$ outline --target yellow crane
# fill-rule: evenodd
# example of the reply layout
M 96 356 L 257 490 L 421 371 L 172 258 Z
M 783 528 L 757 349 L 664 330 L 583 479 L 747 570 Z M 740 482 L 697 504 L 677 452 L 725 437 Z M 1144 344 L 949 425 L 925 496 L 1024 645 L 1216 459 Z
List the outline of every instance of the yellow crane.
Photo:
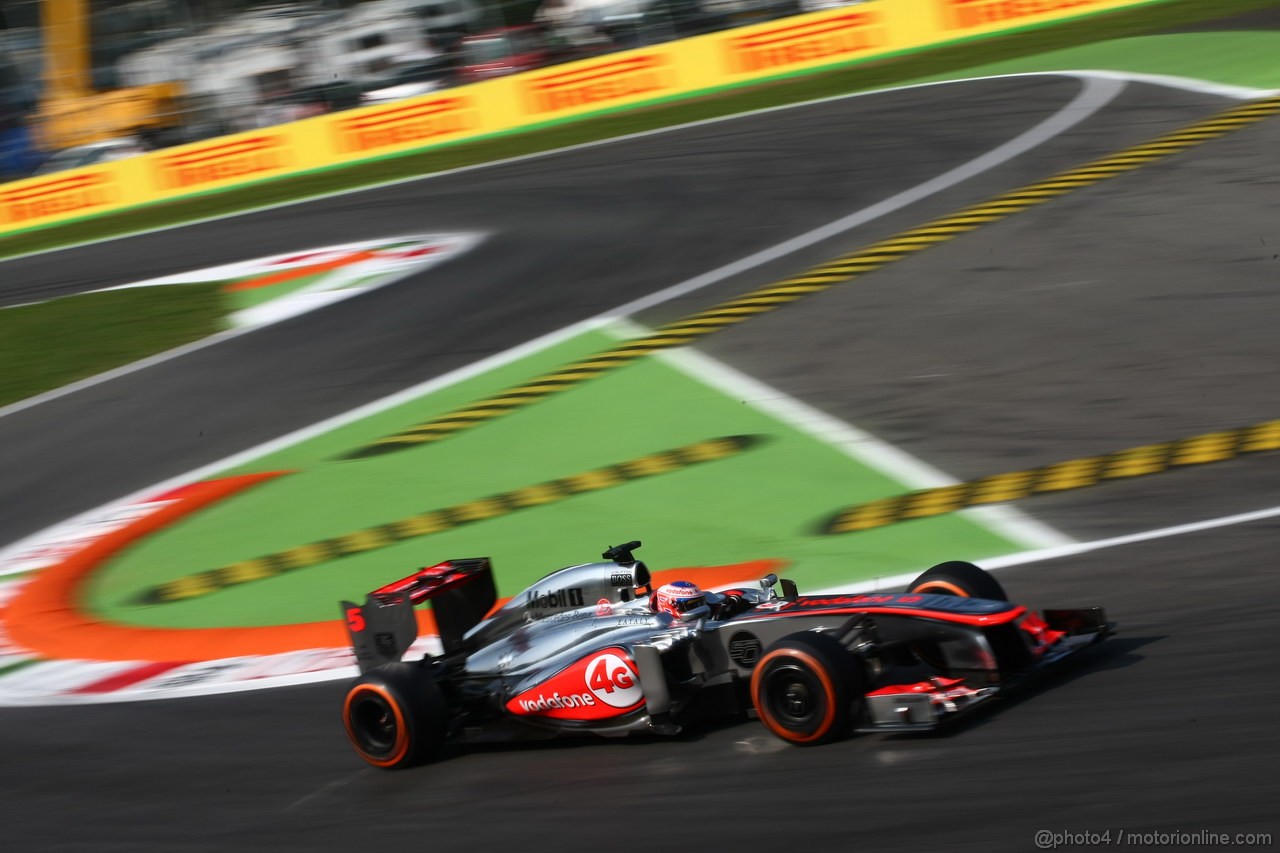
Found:
M 41 0 L 41 23 L 44 45 L 44 87 L 37 113 L 37 141 L 42 148 L 52 151 L 179 124 L 183 121 L 182 85 L 172 82 L 95 92 L 91 84 L 88 0 Z

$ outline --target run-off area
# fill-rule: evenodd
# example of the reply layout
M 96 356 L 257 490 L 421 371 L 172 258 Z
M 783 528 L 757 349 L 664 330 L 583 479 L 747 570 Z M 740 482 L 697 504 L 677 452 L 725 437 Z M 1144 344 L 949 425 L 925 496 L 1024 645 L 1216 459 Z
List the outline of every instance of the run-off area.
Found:
M 723 333 L 694 351 L 647 359 L 433 446 L 410 447 L 385 457 L 346 459 L 352 450 L 611 346 L 617 338 L 599 329 L 209 477 L 272 471 L 280 475 L 151 535 L 96 570 L 73 605 L 92 618 L 141 627 L 174 628 L 282 625 L 333 621 L 333 606 L 429 562 L 460 556 L 493 556 L 502 592 L 514 592 L 555 567 L 592 559 L 604 545 L 634 537 L 646 539 L 645 559 L 656 568 L 703 568 L 771 559 L 804 588 L 828 588 L 900 575 L 946 559 L 984 559 L 1064 540 L 1052 530 L 1010 512 L 970 511 L 836 536 L 822 534 L 822 522 L 834 509 L 946 481 L 946 476 L 838 420 L 855 423 L 955 475 L 976 477 L 1274 417 L 1261 386 L 1241 403 L 1221 377 L 1263 377 L 1233 362 L 1274 356 L 1257 307 L 1276 296 L 1264 286 L 1202 292 L 1208 269 L 1134 262 L 1188 251 L 1188 241 L 1204 241 L 1191 255 L 1254 282 L 1266 257 L 1239 237 L 1252 226 L 1229 216 L 1241 194 L 1265 210 L 1274 197 L 1262 192 L 1222 195 L 1225 175 L 1256 173 L 1258 144 L 1276 133 L 1271 122 L 1103 186 L 1090 188 Z M 1191 501 L 1179 485 L 1248 473 L 1266 480 L 1266 463 L 1238 462 L 1037 500 L 1028 508 L 1083 539 L 1256 507 L 1246 489 L 1199 490 Z M 1061 510 L 1103 504 L 1092 527 Z M 1197 219 L 1207 205 L 1219 213 L 1209 227 L 1194 229 L 1179 214 Z M 660 323 L 670 308 L 661 306 L 638 317 Z
M 644 361 L 435 446 L 416 447 L 384 457 L 345 461 L 339 457 L 400 425 L 428 417 L 611 345 L 617 337 L 598 332 L 581 335 L 528 358 L 225 472 L 290 471 L 148 538 L 96 574 L 87 603 L 112 620 L 169 627 L 283 624 L 331 619 L 336 601 L 358 596 L 419 566 L 458 556 L 492 556 L 502 593 L 512 594 L 555 567 L 596 559 L 605 546 L 636 537 L 646 541 L 643 557 L 654 569 L 724 565 L 766 559 L 782 560 L 798 583 L 814 588 L 896 574 L 943 559 L 991 557 L 1027 546 L 966 517 L 942 517 L 841 541 L 816 532 L 823 515 L 842 502 L 896 494 L 909 485 L 872 467 L 875 452 L 814 436 L 798 417 L 789 421 L 737 396 L 680 357 Z M 455 511 L 436 524 L 405 523 L 402 536 L 369 535 L 362 551 L 279 570 L 257 580 L 243 573 L 219 583 L 175 587 L 156 604 L 139 603 L 146 591 L 198 573 L 447 509 Z M 665 451 L 738 435 L 754 440 L 721 456 L 713 444 L 706 455 L 682 464 L 662 456 Z M 576 476 L 581 485 L 568 491 L 538 487 Z M 601 471 L 618 464 L 633 466 L 633 476 Z M 503 503 L 486 499 L 516 494 Z
M 1279 220 L 1268 154 L 1277 141 L 1274 121 L 936 249 L 862 281 L 744 324 L 698 348 L 758 383 L 736 396 L 663 361 L 646 362 L 440 444 L 360 461 L 337 461 L 349 449 L 612 342 L 585 337 L 503 369 L 445 389 L 384 423 L 357 424 L 237 470 L 293 470 L 160 534 L 110 564 L 81 604 L 136 621 L 184 608 L 196 625 L 223 599 L 258 620 L 312 597 L 320 603 L 363 590 L 460 547 L 532 576 L 634 535 L 647 540 L 644 555 L 655 567 L 713 565 L 764 557 L 792 559 L 803 590 L 805 564 L 852 565 L 863 549 L 876 574 L 886 553 L 915 548 L 916 560 L 983 555 L 996 536 L 957 515 L 839 537 L 812 536 L 805 525 L 839 505 L 916 485 L 889 480 L 788 420 L 767 412 L 771 391 L 857 426 L 962 479 L 1273 419 L 1280 404 L 1267 378 L 1277 354 L 1266 321 L 1277 314 L 1272 235 L 1256 232 Z M 922 813 L 956 851 L 1029 846 L 1037 829 L 1274 831 L 1275 686 L 1268 638 L 1274 627 L 1276 521 L 1266 519 L 998 570 L 1011 597 L 1034 606 L 1105 605 L 1122 634 L 1038 690 L 945 737 L 852 739 L 820 750 L 780 749 L 750 722 L 667 741 L 481 750 L 394 780 L 359 767 L 335 722 L 339 684 L 183 701 L 94 708 L 6 709 L 5 753 L 22 773 L 23 800 L 93 817 L 63 829 L 85 847 L 105 837 L 136 839 L 145 825 L 156 850 L 205 829 L 210 850 L 248 834 L 331 850 L 368 842 L 371 817 L 383 834 L 419 838 L 429 814 L 443 843 L 459 848 L 498 843 L 493 814 L 513 815 L 510 843 L 528 843 L 532 826 L 558 845 L 565 802 L 636 803 L 651 813 L 703 813 L 687 837 L 747 848 L 795 846 L 798 829 L 813 848 L 847 846 L 856 835 L 885 847 L 918 848 Z M 1274 453 L 1025 501 L 1019 507 L 1082 540 L 1275 506 Z M 145 609 L 132 602 L 158 580 L 178 578 L 445 507 L 470 506 L 471 520 L 452 529 Z M 490 518 L 476 500 L 594 471 L 599 488 Z M 732 435 L 765 437 L 680 468 L 668 451 Z M 27 808 L 13 818 L 16 836 L 48 832 L 46 810 Z M 220 540 L 213 525 L 257 507 L 258 522 Z M 734 821 L 748 802 L 764 802 L 777 819 Z M 140 560 L 152 548 L 168 561 L 157 577 L 145 577 Z M 597 472 L 625 462 L 648 475 L 610 478 Z M 660 511 L 673 527 L 672 539 L 645 530 Z M 719 477 L 736 490 L 709 496 L 702 479 Z M 812 497 L 787 479 L 800 474 L 819 486 Z M 568 420 L 533 428 L 556 405 Z M 763 551 L 789 541 L 791 553 Z

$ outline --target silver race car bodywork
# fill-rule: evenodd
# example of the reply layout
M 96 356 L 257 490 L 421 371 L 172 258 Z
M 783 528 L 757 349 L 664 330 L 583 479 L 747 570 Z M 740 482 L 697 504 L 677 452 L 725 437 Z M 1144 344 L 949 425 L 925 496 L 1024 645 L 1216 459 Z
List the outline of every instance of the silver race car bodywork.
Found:
M 652 608 L 649 569 L 631 554 L 638 541 L 606 550 L 604 560 L 554 571 L 498 608 L 491 567 L 487 558 L 454 560 L 432 566 L 371 593 L 364 605 L 342 604 L 361 673 L 343 706 L 348 733 L 361 756 L 377 766 L 395 767 L 418 761 L 441 743 L 546 737 L 575 731 L 614 736 L 643 731 L 670 734 L 701 716 L 755 715 L 774 733 L 797 744 L 823 742 L 853 728 L 864 731 L 929 729 L 982 704 L 1022 677 L 1106 637 L 1111 632 L 1101 608 L 1033 612 L 1007 601 L 995 580 L 968 563 L 945 563 L 926 573 L 905 593 L 800 596 L 793 583 L 769 575 L 755 583 L 707 595 L 706 605 L 680 619 Z M 409 664 L 399 660 L 418 633 L 412 605 L 430 600 L 444 653 Z M 966 585 L 991 597 L 975 597 Z

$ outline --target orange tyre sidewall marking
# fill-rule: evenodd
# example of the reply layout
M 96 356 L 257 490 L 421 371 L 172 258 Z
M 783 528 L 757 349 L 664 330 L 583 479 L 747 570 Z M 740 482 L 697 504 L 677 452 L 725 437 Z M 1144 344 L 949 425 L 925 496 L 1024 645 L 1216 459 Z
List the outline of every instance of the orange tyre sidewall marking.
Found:
M 752 676 L 751 693 L 761 720 L 770 731 L 787 741 L 795 743 L 809 743 L 818 740 L 827 734 L 834 723 L 837 712 L 837 692 L 830 675 L 826 669 L 816 658 L 804 651 L 784 648 L 769 653 L 758 663 Z M 804 663 L 819 680 L 826 694 L 826 714 L 817 730 L 808 735 L 798 736 L 784 727 L 770 715 L 767 703 L 760 701 L 759 697 L 762 674 L 770 661 L 779 657 L 785 657 L 794 659 Z
M 918 587 L 915 587 L 910 590 L 913 593 L 922 593 L 926 592 L 939 591 L 943 594 L 948 594 L 963 597 L 971 597 L 969 593 L 962 588 L 956 585 L 946 581 L 936 580 L 932 579 Z
M 343 708 L 343 722 L 348 736 L 356 750 L 364 760 L 376 766 L 386 768 L 393 766 L 403 759 L 409 750 L 410 738 L 403 711 L 398 700 L 388 691 L 379 685 L 365 683 L 360 684 L 348 691 Z M 350 711 L 353 698 L 362 692 L 370 692 L 378 695 L 388 704 L 392 711 L 396 722 L 396 739 L 391 756 L 382 760 L 370 755 L 360 744 L 353 730 Z

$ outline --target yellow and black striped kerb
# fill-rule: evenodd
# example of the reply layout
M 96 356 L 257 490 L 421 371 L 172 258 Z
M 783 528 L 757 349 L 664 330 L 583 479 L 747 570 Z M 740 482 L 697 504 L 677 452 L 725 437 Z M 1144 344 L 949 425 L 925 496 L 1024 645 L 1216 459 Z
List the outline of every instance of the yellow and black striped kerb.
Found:
M 515 411 L 657 351 L 686 345 L 722 329 L 853 279 L 928 248 L 1073 191 L 1090 186 L 1280 113 L 1280 96 L 1249 102 L 1167 135 L 985 201 L 831 261 L 806 272 L 665 325 L 646 337 L 629 341 L 462 408 L 414 426 L 353 451 L 342 458 L 351 459 L 374 456 L 437 441 Z
M 710 439 L 636 458 L 624 462 L 441 509 L 420 513 L 392 522 L 186 576 L 144 590 L 135 600 L 142 604 L 154 604 L 183 601 L 207 595 L 223 589 L 385 547 L 418 537 L 439 533 L 472 523 L 502 516 L 521 510 L 551 504 L 579 495 L 733 456 L 766 441 L 763 435 L 737 435 Z
M 1105 455 L 1075 459 L 1026 470 L 1010 472 L 954 485 L 928 489 L 851 506 L 841 510 L 821 525 L 820 532 L 826 534 L 857 532 L 909 520 L 931 517 L 967 508 L 1010 501 L 1041 494 L 1080 489 L 1112 481 L 1156 474 L 1177 468 L 1223 461 L 1247 454 L 1280 449 L 1280 419 L 1243 428 L 1204 434 L 1179 440 L 1130 448 Z

